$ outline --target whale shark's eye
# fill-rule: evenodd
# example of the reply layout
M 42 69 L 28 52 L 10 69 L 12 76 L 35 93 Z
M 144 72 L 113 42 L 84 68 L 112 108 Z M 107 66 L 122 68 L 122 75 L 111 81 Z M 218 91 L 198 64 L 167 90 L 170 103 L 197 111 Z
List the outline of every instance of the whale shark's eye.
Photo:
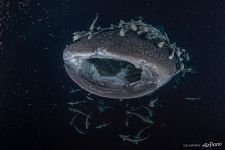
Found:
M 182 53 L 181 49 L 174 44 L 170 44 L 168 37 L 155 28 L 142 22 L 139 21 L 135 22 L 131 22 L 132 26 L 128 23 L 122 22 L 117 26 L 104 29 L 98 28 L 94 31 L 93 23 L 89 32 L 76 32 L 74 36 L 74 43 L 73 43 L 65 48 L 63 56 L 65 64 L 65 68 L 68 74 L 73 80 L 75 82 L 84 89 L 90 92 L 103 97 L 123 99 L 135 98 L 143 96 L 153 92 L 166 83 L 179 71 L 179 67 L 183 69 L 182 65 L 183 58 L 180 56 L 186 56 Z

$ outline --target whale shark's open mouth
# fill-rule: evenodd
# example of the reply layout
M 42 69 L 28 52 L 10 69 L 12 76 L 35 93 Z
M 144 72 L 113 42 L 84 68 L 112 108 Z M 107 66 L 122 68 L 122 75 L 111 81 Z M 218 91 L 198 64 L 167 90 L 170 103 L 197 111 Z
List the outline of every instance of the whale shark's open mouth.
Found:
M 76 57 L 77 61 L 73 61 L 73 65 L 69 65 L 67 62 L 65 65 L 67 71 L 71 77 L 75 82 L 82 82 L 77 84 L 86 83 L 83 85 L 89 85 L 89 89 L 95 88 L 95 91 L 101 92 L 103 94 L 113 94 L 117 93 L 116 95 L 109 96 L 112 98 L 120 96 L 118 94 L 117 92 L 125 94 L 125 95 L 131 92 L 135 93 L 143 91 L 147 91 L 152 90 L 157 88 L 159 75 L 155 71 L 149 67 L 146 66 L 136 65 L 140 67 L 136 69 L 135 65 L 128 61 L 109 58 L 102 56 L 95 55 L 85 59 L 79 60 L 80 58 Z
M 142 69 L 138 68 L 137 68 L 132 64 L 128 62 L 111 59 L 101 58 L 93 58 L 85 60 L 84 60 L 82 64 L 82 76 L 84 77 L 91 82 L 92 82 L 97 85 L 102 86 L 109 88 L 122 88 L 128 86 L 133 83 L 138 83 L 141 79 L 142 74 L 141 76 Z

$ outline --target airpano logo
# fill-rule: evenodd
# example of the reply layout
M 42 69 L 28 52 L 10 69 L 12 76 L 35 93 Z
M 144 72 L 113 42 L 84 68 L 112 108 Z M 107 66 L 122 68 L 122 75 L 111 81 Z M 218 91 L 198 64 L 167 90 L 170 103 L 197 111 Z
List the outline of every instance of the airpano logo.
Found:
M 221 147 L 222 146 L 222 142 L 206 142 L 202 144 L 183 144 L 183 147 L 187 148 L 187 147 L 191 148 L 189 147 L 199 147 L 206 148 Z
M 220 142 L 216 143 L 212 142 L 210 142 L 202 144 L 202 148 L 206 148 L 215 147 L 221 147 L 222 145 L 222 143 Z

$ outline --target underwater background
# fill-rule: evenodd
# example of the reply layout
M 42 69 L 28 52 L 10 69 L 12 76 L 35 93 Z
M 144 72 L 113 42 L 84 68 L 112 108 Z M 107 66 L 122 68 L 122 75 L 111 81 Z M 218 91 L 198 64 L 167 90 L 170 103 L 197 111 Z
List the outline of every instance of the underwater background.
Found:
M 191 148 L 191 144 L 222 143 L 221 149 L 225 149 L 225 51 L 225 1 L 217 0 L 208 0 L 204 1 L 186 0 L 181 1 L 177 0 L 170 1 L 156 0 L 72 0 L 18 0 L 12 1 L 0 0 L 0 25 L 0 121 L 0 149 L 83 149 L 126 150 L 139 149 L 170 150 Z M 79 134 L 69 125 L 73 114 L 68 108 L 68 101 L 82 100 L 89 93 L 83 90 L 72 95 L 70 90 L 80 88 L 70 79 L 65 70 L 62 55 L 64 48 L 72 42 L 72 32 L 87 30 L 95 17 L 97 11 L 99 15 L 98 24 L 103 27 L 111 24 L 117 24 L 121 19 L 125 20 L 136 19 L 143 17 L 145 22 L 149 23 L 168 35 L 171 41 L 176 41 L 178 45 L 188 50 L 191 59 L 189 64 L 198 74 L 186 74 L 184 78 L 176 77 L 152 95 L 159 98 L 158 105 L 154 110 L 154 124 L 151 128 L 149 138 L 138 145 L 121 140 L 118 135 L 124 132 L 130 132 L 139 127 L 140 123 L 135 124 L 131 129 L 127 129 L 123 124 L 126 103 L 137 105 L 148 100 L 148 96 L 136 99 L 120 101 L 94 96 L 94 101 L 105 101 L 114 107 L 113 113 L 106 114 L 105 118 L 112 121 L 111 126 L 100 130 L 91 130 L 84 135 Z M 184 99 L 187 97 L 200 97 L 200 99 L 192 101 Z M 88 108 L 96 108 L 95 103 Z M 97 121 L 102 116 L 96 116 Z

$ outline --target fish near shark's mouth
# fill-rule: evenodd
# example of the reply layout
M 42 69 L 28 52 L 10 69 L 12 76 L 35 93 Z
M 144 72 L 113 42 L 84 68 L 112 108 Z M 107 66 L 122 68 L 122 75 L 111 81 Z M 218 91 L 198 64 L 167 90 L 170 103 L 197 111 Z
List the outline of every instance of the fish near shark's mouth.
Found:
M 158 30 L 150 25 L 146 24 L 141 21 L 135 21 L 127 22 L 121 21 L 118 26 L 111 25 L 109 28 L 94 28 L 97 18 L 93 22 L 90 28 L 90 31 L 75 32 L 73 37 L 74 43 L 73 43 L 66 47 L 63 53 L 63 57 L 66 70 L 71 79 L 75 82 L 82 88 L 89 92 L 103 97 L 119 99 L 126 99 L 137 98 L 154 92 L 170 80 L 176 74 L 182 69 L 184 69 L 184 60 L 185 52 L 182 48 L 177 47 L 175 43 L 171 44 L 167 36 L 163 34 Z

